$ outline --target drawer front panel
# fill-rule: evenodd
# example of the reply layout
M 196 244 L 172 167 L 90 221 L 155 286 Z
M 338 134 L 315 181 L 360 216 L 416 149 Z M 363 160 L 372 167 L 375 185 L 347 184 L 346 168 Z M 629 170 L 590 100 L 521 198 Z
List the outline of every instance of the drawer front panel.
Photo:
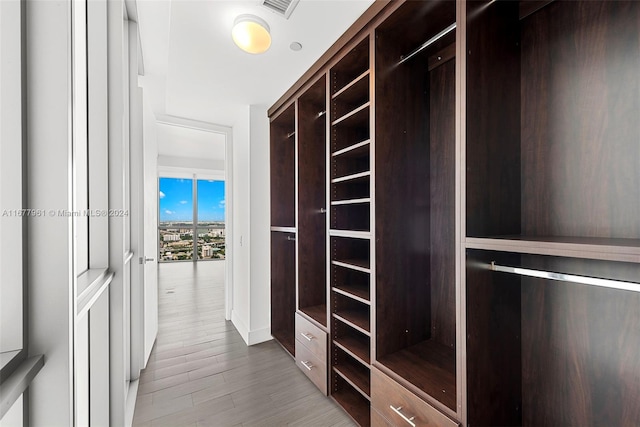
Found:
M 299 342 L 313 353 L 315 357 L 322 361 L 325 365 L 327 358 L 327 333 L 297 313 L 295 314 L 295 338 Z
M 377 369 L 372 368 L 371 379 L 372 407 L 376 410 L 387 420 L 397 427 L 423 426 L 452 427 L 459 426 L 459 424 L 449 418 L 430 405 L 419 398 L 399 384 Z
M 393 427 L 379 412 L 372 407 L 371 408 L 371 426 L 374 427 Z
M 325 361 L 321 361 L 306 347 L 300 341 L 296 340 L 296 363 L 302 371 L 320 390 L 323 394 L 327 395 L 328 387 L 327 367 Z

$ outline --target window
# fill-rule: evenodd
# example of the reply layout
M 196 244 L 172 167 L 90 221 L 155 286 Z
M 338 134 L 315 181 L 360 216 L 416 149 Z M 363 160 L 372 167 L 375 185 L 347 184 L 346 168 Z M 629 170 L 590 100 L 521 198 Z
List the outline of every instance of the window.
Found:
M 203 178 L 199 179 L 194 174 L 192 178 L 170 177 L 159 177 L 159 258 L 160 262 L 225 259 L 225 204 L 224 181 Z

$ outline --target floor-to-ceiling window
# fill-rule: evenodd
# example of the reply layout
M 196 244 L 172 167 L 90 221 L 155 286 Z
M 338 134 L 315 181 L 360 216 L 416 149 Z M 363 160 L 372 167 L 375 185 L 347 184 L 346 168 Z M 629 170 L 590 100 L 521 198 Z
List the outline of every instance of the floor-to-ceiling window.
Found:
M 224 191 L 225 185 L 224 181 L 209 179 L 197 179 L 196 184 L 197 206 L 197 251 L 199 260 L 221 259 L 225 259 L 225 195 Z
M 217 180 L 194 174 L 191 178 L 169 177 L 159 177 L 159 258 L 160 262 L 225 259 L 225 204 L 224 181 Z

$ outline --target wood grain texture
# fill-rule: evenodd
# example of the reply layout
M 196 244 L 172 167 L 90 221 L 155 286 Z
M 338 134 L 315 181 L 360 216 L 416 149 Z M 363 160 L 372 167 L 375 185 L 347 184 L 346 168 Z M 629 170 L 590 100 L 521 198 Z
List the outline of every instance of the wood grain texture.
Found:
M 325 397 L 297 368 L 294 361 L 273 341 L 247 347 L 232 324 L 224 319 L 224 299 L 225 261 L 207 261 L 196 263 L 164 263 L 159 266 L 159 328 L 157 340 L 146 369 L 142 370 L 133 423 L 134 427 L 219 426 L 296 426 L 316 426 L 320 425 L 353 426 L 353 422 L 332 400 Z
M 401 51 L 397 45 L 399 29 L 376 32 L 375 106 L 376 120 L 376 163 L 375 168 L 376 208 L 376 351 L 379 358 L 426 339 L 430 334 L 430 305 L 430 255 L 429 116 L 429 81 L 424 63 L 412 61 L 397 66 Z
M 492 261 L 512 265 L 519 265 L 520 255 L 468 250 L 466 263 L 467 327 L 467 386 L 468 424 L 472 426 L 513 426 L 522 425 L 521 337 L 520 276 L 501 273 L 493 273 L 485 267 Z
M 430 231 L 431 238 L 430 251 L 431 275 L 430 279 L 431 295 L 431 339 L 455 350 L 456 337 L 455 304 L 455 147 L 455 60 L 444 63 L 430 72 L 430 179 Z
M 326 206 L 326 114 L 319 116 L 319 113 L 326 110 L 326 81 L 324 76 L 299 98 L 298 105 L 298 271 L 298 305 L 302 308 L 326 305 L 326 240 L 325 236 L 327 215 L 321 212 Z M 323 325 L 327 325 L 326 313 L 317 319 Z
M 521 211 L 520 206 L 520 67 L 518 2 L 495 2 L 487 7 L 484 2 L 468 2 L 467 6 L 466 109 L 466 224 L 467 236 L 477 237 L 507 234 L 520 234 Z
M 452 420 L 440 412 L 424 401 L 420 399 L 379 370 L 374 367 L 371 374 L 372 386 L 372 409 L 382 414 L 384 419 L 389 420 L 394 425 L 405 425 L 406 421 L 391 409 L 391 405 L 395 408 L 400 408 L 399 411 L 407 418 L 414 417 L 413 422 L 418 426 L 432 426 L 451 427 L 458 426 L 458 423 Z
M 525 235 L 619 238 L 640 238 L 640 119 L 640 10 L 640 3 L 636 1 L 556 1 L 540 10 L 522 22 L 521 40 L 522 60 L 522 231 Z
M 270 133 L 270 160 L 271 222 L 271 226 L 295 227 L 295 157 L 296 137 L 289 135 L 295 131 L 295 105 L 291 104 L 286 110 L 271 122 Z
M 635 293 L 539 279 L 522 278 L 522 361 L 523 425 L 635 425 L 640 419 L 640 360 L 636 355 L 640 345 L 640 316 L 637 311 L 640 306 L 640 295 Z M 522 256 L 526 267 L 554 271 L 565 271 L 593 276 L 627 278 L 640 277 L 640 265 L 534 256 Z
M 295 241 L 286 239 L 292 236 L 292 233 L 271 232 L 271 326 L 272 334 L 291 354 L 295 355 L 295 340 L 294 336 L 295 330 L 294 318 L 296 309 L 295 268 L 296 259 L 295 252 Z

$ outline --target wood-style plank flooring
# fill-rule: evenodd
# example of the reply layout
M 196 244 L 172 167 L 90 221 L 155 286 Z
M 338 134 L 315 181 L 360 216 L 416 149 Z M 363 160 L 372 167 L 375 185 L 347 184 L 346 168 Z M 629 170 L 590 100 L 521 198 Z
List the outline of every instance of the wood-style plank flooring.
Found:
M 247 347 L 232 323 L 224 320 L 224 260 L 210 262 L 159 264 L 159 328 L 158 337 L 147 367 L 141 374 L 133 425 L 141 427 L 224 426 L 353 426 L 351 420 L 332 400 L 322 395 L 296 366 L 292 358 L 274 341 Z

